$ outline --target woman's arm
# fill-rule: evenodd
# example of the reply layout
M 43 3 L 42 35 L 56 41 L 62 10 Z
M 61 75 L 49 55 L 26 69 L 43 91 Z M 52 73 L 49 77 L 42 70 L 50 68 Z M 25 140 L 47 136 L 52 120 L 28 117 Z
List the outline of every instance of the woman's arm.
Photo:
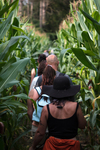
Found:
M 29 150 L 35 150 L 36 147 L 43 138 L 45 134 L 47 126 L 47 109 L 45 105 L 42 110 L 40 121 L 38 128 L 35 134 L 33 143 L 31 147 L 30 146 Z
M 37 90 L 33 88 L 29 93 L 29 95 L 28 96 L 35 101 L 39 98 L 39 95 L 37 91 L 35 91 Z
M 29 99 L 27 101 L 27 105 L 28 107 L 27 112 L 28 116 L 32 123 L 32 115 L 34 110 L 32 101 Z
M 28 108 L 27 112 L 30 120 L 32 121 L 32 116 L 34 109 L 34 107 L 32 102 L 29 98 L 27 101 L 27 104 Z M 29 93 L 29 95 L 28 96 L 35 101 L 39 98 L 39 96 L 36 90 L 34 89 L 32 89 Z
M 87 123 L 85 118 L 82 112 L 80 105 L 79 106 L 77 112 L 78 122 L 78 126 L 80 129 L 84 129 Z
M 36 74 L 34 67 L 31 71 L 31 81 L 30 86 L 32 82 L 32 81 Z

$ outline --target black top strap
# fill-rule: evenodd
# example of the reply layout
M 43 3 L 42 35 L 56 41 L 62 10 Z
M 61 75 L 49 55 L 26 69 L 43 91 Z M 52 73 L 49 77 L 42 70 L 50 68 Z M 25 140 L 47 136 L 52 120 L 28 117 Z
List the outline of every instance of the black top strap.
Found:
M 35 87 L 40 86 L 41 86 L 42 80 L 42 75 L 40 75 L 36 83 Z
M 79 104 L 77 101 L 76 111 L 76 113 L 79 105 Z
M 50 114 L 49 107 L 49 105 L 47 105 L 48 114 Z

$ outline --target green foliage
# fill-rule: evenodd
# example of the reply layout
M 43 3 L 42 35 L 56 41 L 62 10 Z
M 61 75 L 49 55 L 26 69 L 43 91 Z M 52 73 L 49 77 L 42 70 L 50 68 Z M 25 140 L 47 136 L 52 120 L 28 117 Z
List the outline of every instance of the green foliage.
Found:
M 11 147 L 15 145 L 13 144 L 19 139 L 18 137 L 21 137 L 26 134 L 26 131 L 31 132 L 23 125 L 25 125 L 24 121 L 28 121 L 27 114 L 27 99 L 29 99 L 28 95 L 29 87 L 29 78 L 27 77 L 27 73 L 26 69 L 27 65 L 29 65 L 30 58 L 28 57 L 26 52 L 24 48 L 25 44 L 22 43 L 29 42 L 30 42 L 30 40 L 28 36 L 26 36 L 26 32 L 21 28 L 18 18 L 16 17 L 18 4 L 19 0 L 16 0 L 11 3 L 5 1 L 1 3 L 0 4 L 2 6 L 0 10 L 0 61 L 0 122 L 3 122 L 5 129 L 4 135 L 0 135 L 0 144 L 0 148 L 5 149 L 11 150 Z M 18 51 L 19 49 L 19 58 L 16 52 Z M 36 103 L 32 100 L 32 101 L 36 108 Z M 17 137 L 17 140 L 15 142 L 15 137 Z
M 23 149 L 22 145 L 15 143 L 19 142 L 18 140 L 27 134 L 30 134 L 30 126 L 31 122 L 28 121 L 30 121 L 27 114 L 27 99 L 31 99 L 28 96 L 30 83 L 30 74 L 32 67 L 36 68 L 37 66 L 36 60 L 37 60 L 39 54 L 43 52 L 44 50 L 49 48 L 50 44 L 48 38 L 44 36 L 41 37 L 35 34 L 35 30 L 27 30 L 28 23 L 22 23 L 17 15 L 18 6 L 19 0 L 14 0 L 11 4 L 10 1 L 5 0 L 6 1 L 0 1 L 0 122 L 3 122 L 5 129 L 5 130 L 4 134 L 0 135 L 0 148 L 9 150 L 14 149 L 22 150 Z M 37 109 L 36 103 L 32 98 L 31 100 L 34 105 L 37 111 Z
M 88 137 L 89 141 L 88 141 L 90 144 L 89 149 L 94 149 L 95 147 L 99 150 L 99 144 L 97 144 L 97 138 L 99 142 L 100 138 L 99 139 L 100 132 L 100 82 L 100 4 L 98 0 L 90 1 L 88 0 L 84 1 L 82 0 L 82 4 L 79 9 L 80 11 L 77 12 L 77 20 L 73 13 L 73 10 L 71 9 L 73 16 L 73 23 L 67 22 L 66 23 L 67 26 L 66 29 L 61 29 L 57 34 L 57 39 L 54 44 L 55 49 L 55 53 L 57 54 L 60 61 L 60 71 L 62 71 L 68 74 L 71 78 L 73 82 L 73 83 L 81 85 L 81 89 L 79 94 L 77 96 L 77 101 L 79 101 L 83 111 L 88 123 L 88 125 L 85 131 Z
M 50 48 L 57 56 L 59 60 L 59 70 L 67 74 L 72 78 L 73 84 L 80 84 L 81 88 L 80 93 L 75 97 L 81 106 L 88 123 L 88 125 L 85 131 L 86 134 L 89 139 L 89 149 L 99 149 L 100 146 L 96 143 L 96 136 L 100 141 L 99 137 L 100 133 L 100 29 L 100 4 L 98 0 L 90 1 L 88 0 L 84 1 L 82 0 L 82 5 L 81 5 L 76 17 L 72 8 L 72 5 L 70 4 L 71 9 L 73 18 L 73 23 L 68 22 L 66 21 L 67 28 L 60 30 L 57 34 L 57 40 L 51 43 L 47 37 L 41 37 L 35 34 L 35 30 L 27 30 L 26 26 L 30 24 L 26 23 L 22 24 L 17 16 L 18 4 L 18 0 L 11 3 L 7 1 L 1 1 L 0 4 L 0 41 L 0 121 L 4 123 L 5 129 L 5 134 L 0 136 L 0 141 L 2 141 L 2 146 L 0 142 L 0 147 L 5 148 L 9 150 L 13 148 L 16 149 L 21 149 L 21 147 L 16 145 L 16 142 L 25 135 L 29 133 L 30 129 L 26 127 L 28 119 L 27 112 L 27 99 L 29 99 L 28 94 L 29 90 L 30 76 L 31 69 L 37 67 L 36 61 L 38 57 L 38 54 L 42 53 L 45 50 Z M 36 103 L 31 99 L 35 106 L 36 108 Z

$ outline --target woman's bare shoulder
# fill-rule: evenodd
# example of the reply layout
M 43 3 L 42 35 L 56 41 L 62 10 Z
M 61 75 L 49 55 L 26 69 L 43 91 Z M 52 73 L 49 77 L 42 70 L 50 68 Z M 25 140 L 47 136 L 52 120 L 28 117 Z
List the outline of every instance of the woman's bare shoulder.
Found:
M 65 107 L 65 111 L 68 113 L 74 114 L 76 110 L 77 104 L 77 102 L 73 102 L 70 101 L 66 102 Z
M 44 111 L 47 111 L 47 106 L 46 104 L 43 108 Z
M 65 105 L 66 103 L 66 106 L 73 107 L 71 106 L 76 107 L 77 103 L 78 102 L 66 101 Z
M 33 95 L 34 91 L 34 89 L 32 89 L 29 93 L 28 95 L 29 97 Z
M 48 116 L 47 105 L 45 105 L 42 110 L 42 112 L 47 118 Z

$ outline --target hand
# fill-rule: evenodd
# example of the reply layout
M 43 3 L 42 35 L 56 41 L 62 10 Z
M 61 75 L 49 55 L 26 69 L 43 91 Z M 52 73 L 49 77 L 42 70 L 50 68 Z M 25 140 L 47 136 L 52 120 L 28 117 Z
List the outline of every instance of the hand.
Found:
M 30 150 L 34 150 L 36 149 L 32 148 L 32 146 L 28 149 Z

